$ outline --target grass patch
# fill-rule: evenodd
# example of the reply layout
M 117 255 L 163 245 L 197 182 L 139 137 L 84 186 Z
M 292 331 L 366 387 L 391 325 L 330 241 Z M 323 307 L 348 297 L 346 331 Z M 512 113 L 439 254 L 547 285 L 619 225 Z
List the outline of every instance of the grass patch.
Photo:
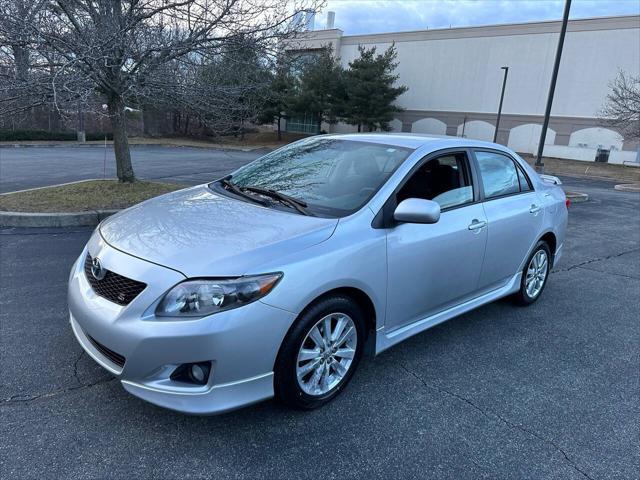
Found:
M 77 212 L 104 209 L 122 209 L 156 196 L 183 188 L 184 186 L 173 184 L 142 181 L 137 181 L 133 183 L 120 183 L 116 180 L 94 180 L 15 193 L 0 195 L 0 210 L 19 212 Z

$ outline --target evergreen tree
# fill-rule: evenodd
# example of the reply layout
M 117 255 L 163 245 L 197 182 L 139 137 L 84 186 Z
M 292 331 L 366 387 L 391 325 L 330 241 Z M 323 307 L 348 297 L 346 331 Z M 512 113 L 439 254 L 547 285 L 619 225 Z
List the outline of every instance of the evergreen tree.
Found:
M 290 70 L 290 66 L 280 61 L 276 67 L 276 71 L 269 73 L 270 77 L 267 90 L 258 117 L 258 121 L 263 124 L 277 122 L 277 132 L 278 140 L 282 140 L 281 127 L 281 119 L 287 117 L 294 92 L 294 78 Z
M 312 114 L 316 120 L 319 132 L 323 121 L 330 123 L 336 123 L 341 116 L 345 97 L 344 71 L 338 59 L 334 56 L 331 48 L 327 47 L 323 49 L 311 58 L 308 58 L 302 66 L 301 73 L 297 80 L 296 90 L 290 103 L 293 112 L 300 113 Z
M 349 63 L 349 69 L 345 72 L 346 100 L 343 113 L 345 122 L 353 125 L 357 125 L 359 133 L 364 125 L 371 132 L 378 129 L 385 131 L 390 131 L 389 122 L 394 119 L 395 114 L 403 109 L 393 104 L 400 95 L 409 89 L 405 86 L 393 86 L 399 76 L 393 73 L 397 65 L 396 59 L 397 52 L 393 44 L 382 54 L 376 54 L 376 46 L 369 49 L 359 45 L 360 57 Z

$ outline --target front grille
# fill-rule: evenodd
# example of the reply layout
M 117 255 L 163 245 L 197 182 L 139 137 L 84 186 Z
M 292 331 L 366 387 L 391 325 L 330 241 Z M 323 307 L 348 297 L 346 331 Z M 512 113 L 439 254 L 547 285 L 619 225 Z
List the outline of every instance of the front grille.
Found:
M 88 253 L 84 265 L 85 276 L 96 294 L 110 301 L 123 306 L 127 305 L 140 293 L 146 288 L 146 284 L 141 282 L 130 279 L 111 271 L 107 270 L 105 276 L 101 280 L 97 280 L 92 273 L 92 258 Z
M 112 362 L 121 368 L 125 365 L 126 358 L 123 356 L 103 345 L 96 340 L 92 336 L 87 335 L 87 337 L 95 348 Z

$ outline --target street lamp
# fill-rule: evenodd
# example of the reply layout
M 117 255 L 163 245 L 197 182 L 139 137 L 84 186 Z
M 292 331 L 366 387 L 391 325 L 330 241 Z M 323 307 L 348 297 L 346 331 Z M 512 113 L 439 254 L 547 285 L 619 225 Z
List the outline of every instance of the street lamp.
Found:
M 556 84 L 560 63 L 567 26 L 571 4 L 571 0 L 565 0 L 563 18 L 556 54 L 551 80 L 541 133 L 535 162 L 535 166 L 538 171 L 542 171 L 543 165 L 542 158 L 543 152 L 549 120 Z
M 504 70 L 504 74 L 501 94 L 498 111 L 495 130 L 494 135 L 493 142 L 496 143 L 501 116 L 503 102 L 505 90 L 507 78 L 509 68 L 508 66 L 504 66 L 500 69 Z

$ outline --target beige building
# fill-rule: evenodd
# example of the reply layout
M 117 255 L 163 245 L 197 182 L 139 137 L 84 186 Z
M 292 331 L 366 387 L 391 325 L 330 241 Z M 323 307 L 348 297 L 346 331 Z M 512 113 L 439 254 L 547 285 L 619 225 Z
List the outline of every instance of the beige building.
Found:
M 405 109 L 392 123 L 393 131 L 454 135 L 492 141 L 503 78 L 503 66 L 509 67 L 498 141 L 521 153 L 536 153 L 561 24 L 558 20 L 540 22 L 348 36 L 338 29 L 312 31 L 288 46 L 288 50 L 311 51 L 330 44 L 345 66 L 358 55 L 358 45 L 376 46 L 380 52 L 395 43 L 398 53 L 399 82 L 410 88 L 399 99 L 398 104 Z M 573 20 L 569 22 L 544 152 L 545 156 L 592 161 L 598 148 L 610 150 L 609 163 L 638 162 L 638 143 L 624 138 L 614 129 L 602 125 L 597 116 L 610 90 L 609 85 L 620 69 L 634 76 L 640 75 L 640 15 Z M 347 124 L 325 125 L 325 130 L 332 132 L 351 132 L 355 129 Z M 287 129 L 294 130 L 300 127 L 291 123 Z

